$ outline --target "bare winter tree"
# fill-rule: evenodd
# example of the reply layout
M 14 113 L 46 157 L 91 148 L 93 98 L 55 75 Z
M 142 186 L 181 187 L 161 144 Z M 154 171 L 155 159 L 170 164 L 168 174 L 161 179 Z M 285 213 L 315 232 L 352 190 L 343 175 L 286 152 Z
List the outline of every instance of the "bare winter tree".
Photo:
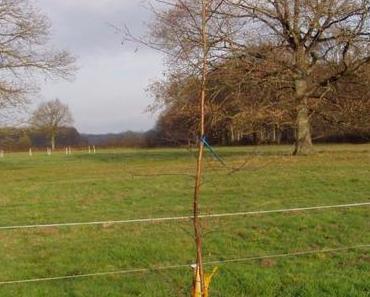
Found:
M 230 27 L 224 18 L 217 18 L 216 13 L 224 4 L 226 0 L 176 0 L 168 1 L 158 0 L 153 2 L 159 5 L 160 9 L 156 9 L 153 4 L 153 12 L 155 16 L 154 22 L 151 26 L 150 39 L 136 38 L 127 30 L 125 36 L 128 40 L 140 43 L 165 53 L 169 67 L 167 76 L 178 81 L 190 75 L 195 79 L 194 90 L 197 94 L 196 104 L 192 103 L 195 108 L 192 112 L 196 115 L 196 132 L 199 145 L 193 198 L 194 224 L 194 234 L 196 249 L 196 270 L 193 291 L 193 296 L 200 297 L 207 296 L 207 289 L 203 267 L 202 240 L 202 231 L 200 219 L 200 198 L 204 161 L 203 163 L 204 145 L 202 140 L 206 136 L 205 123 L 208 99 L 207 84 L 209 67 L 222 53 L 222 36 L 227 33 L 226 29 Z
M 26 100 L 26 95 L 36 90 L 35 80 L 41 76 L 52 78 L 68 78 L 75 71 L 74 63 L 75 59 L 66 51 L 55 51 L 48 48 L 48 40 L 50 25 L 48 19 L 43 15 L 27 0 L 0 0 L 0 110 L 7 108 L 18 107 L 24 104 Z
M 296 122 L 297 134 L 294 154 L 309 153 L 312 148 L 312 143 L 310 127 L 310 103 L 312 99 L 323 98 L 332 90 L 336 82 L 357 71 L 366 64 L 370 62 L 370 20 L 369 16 L 370 0 L 232 0 L 228 0 L 228 4 L 235 10 L 230 14 L 239 19 L 244 25 L 244 30 L 239 32 L 239 37 L 228 41 L 231 47 L 242 49 L 251 44 L 257 44 L 268 43 L 271 48 L 271 54 L 275 51 L 281 59 L 281 69 L 290 72 L 294 103 L 296 111 Z
M 52 150 L 56 149 L 55 148 L 56 138 L 58 128 L 68 126 L 73 123 L 73 119 L 70 111 L 68 106 L 64 104 L 58 99 L 41 104 L 34 113 L 31 119 L 31 124 L 33 127 L 47 131 L 49 133 Z

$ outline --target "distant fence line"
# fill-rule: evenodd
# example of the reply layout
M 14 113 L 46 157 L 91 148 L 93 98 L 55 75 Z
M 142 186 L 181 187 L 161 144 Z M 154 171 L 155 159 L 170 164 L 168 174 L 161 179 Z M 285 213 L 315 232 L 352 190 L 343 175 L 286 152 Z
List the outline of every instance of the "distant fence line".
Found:
M 40 148 L 38 147 L 35 148 L 31 147 L 26 151 L 24 150 L 9 151 L 2 149 L 0 149 L 0 158 L 4 158 L 7 154 L 14 154 L 12 153 L 22 154 L 20 153 L 28 154 L 28 156 L 32 157 L 34 153 L 38 153 L 39 154 L 44 153 L 50 156 L 54 153 L 64 153 L 67 155 L 71 155 L 73 151 L 80 152 L 86 152 L 90 154 L 96 154 L 98 148 L 94 145 L 90 145 L 92 146 L 81 147 L 83 146 L 79 146 L 71 147 L 73 146 L 60 147 L 53 150 L 49 147 Z

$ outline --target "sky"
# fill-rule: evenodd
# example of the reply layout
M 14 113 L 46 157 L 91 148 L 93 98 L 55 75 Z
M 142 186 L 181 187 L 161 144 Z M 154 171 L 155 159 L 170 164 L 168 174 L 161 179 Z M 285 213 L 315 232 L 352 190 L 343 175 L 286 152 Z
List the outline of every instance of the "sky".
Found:
M 147 29 L 145 24 L 150 21 L 151 13 L 145 6 L 142 0 L 35 0 L 35 3 L 50 20 L 52 24 L 50 45 L 58 49 L 65 49 L 71 52 L 77 59 L 77 65 L 79 69 L 72 82 L 64 81 L 42 81 L 40 95 L 36 101 L 38 103 L 58 98 L 63 102 L 69 105 L 75 121 L 74 126 L 82 133 L 115 133 L 128 130 L 139 131 L 144 131 L 153 127 L 156 119 L 154 115 L 145 112 L 146 108 L 153 100 L 149 93 L 145 91 L 150 82 L 161 78 L 163 70 L 163 58 L 159 53 L 149 49 L 140 47 L 136 52 L 137 45 L 122 44 L 122 36 L 113 28 L 127 25 L 134 34 L 143 34 Z

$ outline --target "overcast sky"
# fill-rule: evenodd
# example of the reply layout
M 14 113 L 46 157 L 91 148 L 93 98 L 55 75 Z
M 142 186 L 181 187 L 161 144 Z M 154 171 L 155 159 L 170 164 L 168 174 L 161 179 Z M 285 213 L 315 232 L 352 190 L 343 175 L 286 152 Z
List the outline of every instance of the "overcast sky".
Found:
M 153 101 L 150 95 L 146 93 L 145 89 L 151 81 L 160 78 L 163 70 L 163 59 L 159 54 L 151 50 L 142 48 L 135 52 L 135 47 L 121 44 L 121 36 L 117 34 L 110 24 L 117 26 L 127 24 L 133 32 L 142 33 L 145 29 L 144 23 L 150 21 L 150 12 L 143 5 L 142 0 L 35 0 L 37 4 L 52 22 L 52 29 L 51 44 L 58 48 L 67 49 L 78 58 L 79 70 L 72 82 L 54 81 L 43 82 L 39 102 L 57 98 L 69 105 L 74 116 L 76 128 L 81 132 L 92 133 L 120 132 L 126 130 L 142 131 L 152 128 L 155 122 L 155 117 L 145 111 L 146 107 Z

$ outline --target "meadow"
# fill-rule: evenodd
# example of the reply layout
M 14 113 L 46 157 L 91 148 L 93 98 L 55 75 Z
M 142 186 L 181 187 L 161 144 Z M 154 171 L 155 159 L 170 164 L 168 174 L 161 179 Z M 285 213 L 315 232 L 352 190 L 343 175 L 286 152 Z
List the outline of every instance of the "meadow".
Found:
M 10 153 L 0 160 L 0 227 L 6 226 L 151 218 L 191 215 L 195 163 L 194 152 L 183 149 L 129 149 L 99 150 L 96 154 L 74 152 L 68 157 L 61 152 L 48 156 L 44 153 L 36 153 L 30 158 L 27 153 Z M 5 230 L 0 230 L 0 282 L 141 268 L 150 268 L 187 264 L 180 268 L 52 281 L 12 284 L 0 284 L 0 296 L 55 297 L 59 296 L 80 297 L 146 296 L 151 297 L 174 296 L 190 296 L 192 273 L 190 266 L 194 261 L 193 230 L 191 220 L 163 222 Z M 207 152 L 201 198 L 202 213 L 206 214 L 370 202 L 370 144 L 360 145 L 317 145 L 315 155 L 292 157 L 290 146 L 274 146 L 215 148 L 226 164 L 225 167 Z M 203 219 L 205 262 L 214 261 L 370 244 L 370 206 L 361 207 Z M 370 247 L 335 252 L 235 262 L 207 266 L 207 271 L 218 265 L 219 269 L 211 285 L 210 297 L 330 297 L 370 297 Z

